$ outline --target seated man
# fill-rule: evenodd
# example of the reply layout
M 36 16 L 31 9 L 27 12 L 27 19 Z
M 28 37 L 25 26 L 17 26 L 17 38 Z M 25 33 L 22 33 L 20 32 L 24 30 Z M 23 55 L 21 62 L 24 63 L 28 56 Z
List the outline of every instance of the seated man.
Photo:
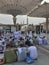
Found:
M 48 44 L 47 38 L 44 36 L 43 39 L 43 44 Z
M 18 61 L 21 62 L 19 61 L 24 61 L 26 58 L 26 46 L 25 48 L 23 44 L 20 44 L 20 48 L 19 46 L 17 49 Z
M 6 45 L 2 39 L 0 37 L 0 52 L 4 52 L 6 48 Z
M 28 48 L 29 53 L 31 58 L 33 59 L 37 59 L 38 56 L 37 49 L 35 46 L 34 47 L 32 43 Z
M 31 44 L 33 44 L 33 39 L 32 38 L 28 39 L 30 40 Z
M 30 46 L 31 42 L 29 39 L 28 35 L 26 38 L 25 45 Z
M 38 37 L 37 40 L 38 38 L 38 44 L 41 44 L 39 45 L 43 44 L 43 40 L 42 37 Z
M 35 37 L 34 35 L 33 40 L 34 45 L 37 45 L 38 44 L 38 40 L 36 35 Z

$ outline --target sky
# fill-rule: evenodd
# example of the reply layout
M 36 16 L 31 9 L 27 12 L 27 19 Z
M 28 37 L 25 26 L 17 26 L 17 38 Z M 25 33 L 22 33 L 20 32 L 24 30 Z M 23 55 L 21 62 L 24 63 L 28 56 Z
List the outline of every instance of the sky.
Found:
M 6 15 L 8 14 L 4 15 L 6 14 L 0 14 L 0 24 L 13 24 L 13 16 L 11 15 Z M 28 15 L 28 23 L 30 24 L 37 25 L 41 23 L 46 22 L 46 19 L 44 18 L 30 17 Z M 27 22 L 27 15 L 17 15 L 16 18 L 17 19 L 16 22 L 20 24 L 24 24 L 22 23 L 26 24 Z

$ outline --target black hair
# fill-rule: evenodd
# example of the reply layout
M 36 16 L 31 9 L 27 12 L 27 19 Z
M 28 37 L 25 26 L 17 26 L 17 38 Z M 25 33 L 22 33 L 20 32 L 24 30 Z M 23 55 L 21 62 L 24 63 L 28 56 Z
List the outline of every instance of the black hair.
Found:
M 30 46 L 33 46 L 33 44 L 30 44 Z
M 42 37 L 45 38 L 45 36 Z
M 21 37 L 20 36 L 20 41 L 23 40 L 25 40 Z
M 24 47 L 24 44 L 20 44 L 20 47 Z

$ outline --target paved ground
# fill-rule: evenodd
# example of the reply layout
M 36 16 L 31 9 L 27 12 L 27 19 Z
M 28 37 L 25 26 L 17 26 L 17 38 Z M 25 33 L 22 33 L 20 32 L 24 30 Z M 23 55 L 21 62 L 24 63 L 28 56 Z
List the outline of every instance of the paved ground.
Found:
M 38 61 L 37 59 L 34 63 L 30 64 L 29 65 L 49 65 L 49 57 L 41 53 L 39 53 Z M 27 63 L 23 62 L 18 62 L 20 63 L 16 62 L 15 63 L 7 64 L 3 64 L 6 65 L 28 65 Z
M 44 47 L 49 49 L 49 44 L 47 45 L 43 45 Z
M 46 35 L 48 40 L 48 45 L 49 43 L 49 34 Z

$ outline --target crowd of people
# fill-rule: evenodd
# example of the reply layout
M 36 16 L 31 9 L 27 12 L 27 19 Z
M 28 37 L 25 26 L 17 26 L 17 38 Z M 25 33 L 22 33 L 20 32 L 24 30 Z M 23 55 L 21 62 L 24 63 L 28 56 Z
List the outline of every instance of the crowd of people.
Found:
M 32 31 L 24 32 L 26 31 L 22 31 L 18 30 L 20 31 L 16 31 L 12 33 L 8 32 L 4 33 L 0 33 L 0 51 L 3 50 L 5 52 L 6 49 L 9 48 L 13 48 L 13 47 L 17 48 L 16 53 L 18 57 L 18 61 L 23 61 L 28 59 L 28 57 L 29 57 L 31 61 L 37 59 L 38 57 L 38 52 L 36 46 L 36 45 L 43 44 L 48 44 L 47 41 L 46 37 L 41 35 L 41 33 L 39 36 L 33 35 Z M 1 48 L 2 45 L 3 48 Z

